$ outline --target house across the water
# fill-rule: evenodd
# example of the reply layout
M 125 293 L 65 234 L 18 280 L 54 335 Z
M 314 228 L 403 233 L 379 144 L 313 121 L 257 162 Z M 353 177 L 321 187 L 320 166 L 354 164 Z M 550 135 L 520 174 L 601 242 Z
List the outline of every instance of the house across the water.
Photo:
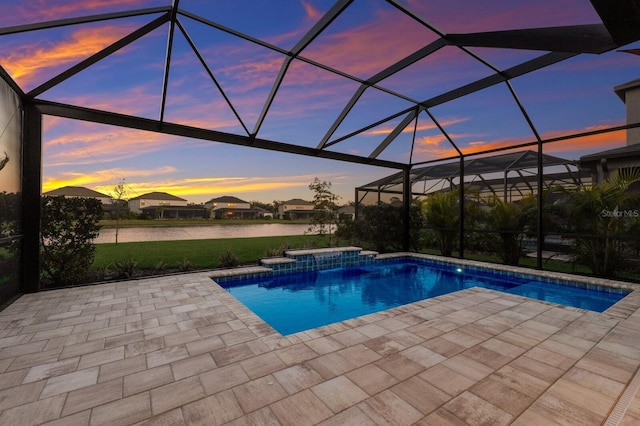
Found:
M 200 205 L 188 205 L 187 200 L 164 192 L 152 192 L 132 198 L 128 201 L 131 212 L 144 215 L 156 219 L 181 219 L 206 218 L 206 210 L 204 206 Z
M 263 209 L 259 208 L 252 208 L 249 202 L 245 201 L 233 196 L 221 196 L 210 200 L 205 203 L 204 206 L 207 212 L 209 212 L 209 217 L 217 219 L 256 219 L 273 216 L 270 213 Z

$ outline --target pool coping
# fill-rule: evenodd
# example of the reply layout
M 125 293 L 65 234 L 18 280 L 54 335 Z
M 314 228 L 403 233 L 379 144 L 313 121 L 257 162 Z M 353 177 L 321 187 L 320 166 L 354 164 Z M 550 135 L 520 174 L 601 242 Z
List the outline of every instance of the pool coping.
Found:
M 496 290 L 474 287 L 419 301 L 389 309 L 302 331 L 287 335 L 283 335 L 234 297 L 217 282 L 215 278 L 224 278 L 269 273 L 271 269 L 260 266 L 251 266 L 213 271 L 207 274 L 219 291 L 223 292 L 225 301 L 232 312 L 245 320 L 251 329 L 262 338 L 263 342 L 271 349 L 278 349 L 341 331 L 345 331 L 366 324 L 423 308 L 432 304 L 455 297 L 461 297 L 471 292 L 503 293 Z M 624 320 L 640 307 L 640 303 L 636 303 L 635 299 L 640 299 L 640 285 L 623 281 L 549 271 L 463 259 L 451 258 L 426 254 L 407 252 L 396 252 L 376 255 L 375 261 L 394 260 L 408 257 L 433 261 L 437 263 L 477 268 L 481 270 L 506 272 L 518 276 L 527 275 L 565 282 L 630 290 L 629 294 L 606 310 L 601 313 L 517 295 L 513 296 L 565 309 L 604 315 L 616 320 Z

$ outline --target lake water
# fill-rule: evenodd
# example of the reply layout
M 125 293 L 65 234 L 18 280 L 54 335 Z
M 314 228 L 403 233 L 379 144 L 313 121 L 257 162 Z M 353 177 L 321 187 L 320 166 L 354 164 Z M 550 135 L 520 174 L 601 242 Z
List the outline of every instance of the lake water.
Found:
M 120 228 L 118 234 L 118 242 L 162 241 L 204 239 L 237 238 L 244 238 L 274 236 L 303 235 L 308 232 L 309 224 L 275 224 L 237 225 L 217 225 L 173 227 L 142 227 Z M 105 228 L 100 231 L 99 237 L 94 240 L 95 244 L 106 243 L 115 243 L 115 228 Z

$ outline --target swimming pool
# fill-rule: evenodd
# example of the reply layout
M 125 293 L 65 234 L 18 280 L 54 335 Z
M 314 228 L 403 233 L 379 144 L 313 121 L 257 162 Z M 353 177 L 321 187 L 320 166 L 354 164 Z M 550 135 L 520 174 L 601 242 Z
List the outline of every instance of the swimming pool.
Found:
M 490 271 L 414 258 L 401 258 L 365 265 L 268 276 L 250 277 L 216 278 L 216 282 L 281 334 L 286 335 L 418 301 L 473 287 L 480 287 L 594 311 L 602 312 L 621 299 L 631 291 L 619 288 L 588 286 L 581 286 L 572 283 L 560 284 L 533 276 L 510 274 L 498 271 Z

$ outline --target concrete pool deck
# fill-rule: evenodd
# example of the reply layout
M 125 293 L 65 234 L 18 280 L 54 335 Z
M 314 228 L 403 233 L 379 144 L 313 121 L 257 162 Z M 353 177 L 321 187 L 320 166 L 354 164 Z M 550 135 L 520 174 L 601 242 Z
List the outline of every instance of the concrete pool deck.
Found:
M 211 273 L 195 273 L 56 290 L 25 295 L 0 312 L 0 425 L 196 424 L 271 425 L 339 424 L 442 425 L 640 425 L 640 288 L 601 314 L 478 288 L 470 289 L 288 336 L 282 337 L 210 279 Z

